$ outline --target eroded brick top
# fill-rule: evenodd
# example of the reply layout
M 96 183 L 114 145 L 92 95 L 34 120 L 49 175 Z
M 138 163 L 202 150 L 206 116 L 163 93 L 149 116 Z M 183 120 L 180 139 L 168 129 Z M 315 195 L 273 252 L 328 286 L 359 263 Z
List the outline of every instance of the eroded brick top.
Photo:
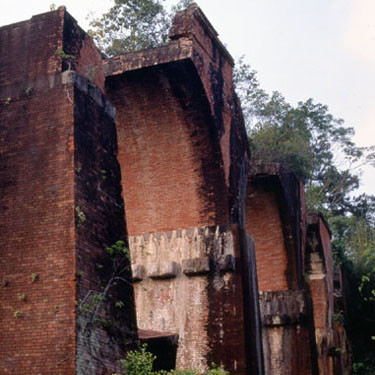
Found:
M 78 25 L 76 20 L 67 12 L 65 7 L 59 7 L 58 10 L 33 16 L 30 20 L 0 27 L 0 86 L 6 86 L 15 84 L 22 85 L 26 88 L 35 86 L 35 81 L 43 77 L 56 74 L 68 69 L 74 70 L 84 77 L 88 78 L 100 88 L 104 89 L 104 77 L 100 53 L 92 40 Z M 73 56 L 73 58 L 66 58 L 63 54 Z

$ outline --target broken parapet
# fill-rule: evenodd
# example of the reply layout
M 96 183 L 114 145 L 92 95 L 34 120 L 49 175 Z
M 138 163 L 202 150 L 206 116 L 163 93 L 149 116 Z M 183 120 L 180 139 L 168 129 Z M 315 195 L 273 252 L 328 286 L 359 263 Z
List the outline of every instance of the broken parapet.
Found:
M 116 241 L 126 239 L 123 201 L 121 196 L 120 171 L 116 156 L 117 146 L 113 107 L 98 88 L 104 84 L 100 55 L 91 40 L 62 7 L 55 11 L 33 17 L 31 20 L 0 28 L 0 229 L 1 256 L 0 261 L 0 279 L 6 280 L 6 287 L 0 289 L 1 307 L 0 367 L 3 373 L 62 374 L 93 373 L 110 374 L 120 370 L 118 361 L 137 338 L 133 292 L 128 283 L 120 282 L 116 287 L 110 281 L 114 274 L 114 260 L 105 249 Z M 131 280 L 129 261 L 123 271 L 121 278 Z M 96 67 L 96 76 L 89 76 L 92 65 Z M 122 302 L 122 309 L 115 306 L 118 301 Z M 64 71 L 69 67 L 75 71 Z M 111 290 L 106 294 L 105 286 Z
M 304 287 L 303 278 L 304 272 L 303 263 L 306 235 L 306 215 L 303 190 L 303 186 L 293 173 L 278 164 L 268 164 L 251 167 L 248 183 L 246 206 L 246 230 L 254 237 L 260 295 L 260 306 L 262 314 L 263 328 L 263 345 L 266 374 L 317 374 L 318 369 L 317 364 L 313 321 L 310 297 Z

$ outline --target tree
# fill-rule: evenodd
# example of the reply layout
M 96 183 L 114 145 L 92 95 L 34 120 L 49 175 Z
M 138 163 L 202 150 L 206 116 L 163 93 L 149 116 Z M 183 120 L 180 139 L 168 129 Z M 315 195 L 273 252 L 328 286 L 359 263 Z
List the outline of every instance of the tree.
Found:
M 237 91 L 241 101 L 247 127 L 249 133 L 253 162 L 261 163 L 268 162 L 282 162 L 305 181 L 309 208 L 325 211 L 332 210 L 336 213 L 344 213 L 350 205 L 350 199 L 349 194 L 359 186 L 359 179 L 355 172 L 365 163 L 374 163 L 375 156 L 373 147 L 367 148 L 356 146 L 352 140 L 354 133 L 353 128 L 345 127 L 343 120 L 334 118 L 329 112 L 327 106 L 315 103 L 311 98 L 294 106 L 286 102 L 285 98 L 278 92 L 274 92 L 270 95 L 260 88 L 255 72 L 241 58 L 238 62 L 234 76 Z
M 90 25 L 92 28 L 89 32 L 96 42 L 100 49 L 110 56 L 142 49 L 154 47 L 164 44 L 168 38 L 168 31 L 170 27 L 172 18 L 176 11 L 188 6 L 193 0 L 181 0 L 173 6 L 169 13 L 164 6 L 164 0 L 114 0 L 114 4 L 107 13 L 104 14 L 99 18 L 91 20 Z

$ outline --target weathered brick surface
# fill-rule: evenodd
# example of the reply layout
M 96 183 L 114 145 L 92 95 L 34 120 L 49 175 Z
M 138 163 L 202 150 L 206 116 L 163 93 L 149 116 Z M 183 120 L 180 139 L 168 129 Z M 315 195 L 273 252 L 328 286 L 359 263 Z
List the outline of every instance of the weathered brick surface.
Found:
M 331 320 L 334 309 L 332 260 L 329 230 L 321 217 L 306 216 L 303 187 L 296 177 L 279 165 L 253 166 L 248 179 L 249 150 L 242 115 L 232 82 L 233 60 L 217 37 L 217 33 L 198 7 L 194 4 L 175 16 L 170 34 L 172 41 L 165 46 L 127 54 L 102 62 L 95 45 L 63 7 L 20 23 L 0 28 L 0 252 L 1 307 L 0 367 L 3 374 L 111 374 L 119 370 L 118 361 L 137 338 L 129 259 L 122 258 L 121 268 L 105 249 L 119 240 L 126 242 L 129 230 L 139 325 L 149 331 L 157 329 L 158 340 L 173 337 L 169 352 L 174 353 L 177 333 L 179 337 L 177 360 L 178 367 L 204 369 L 211 362 L 224 365 L 232 374 L 264 374 L 262 348 L 268 374 L 317 374 L 316 349 L 318 345 L 320 374 L 339 374 L 345 366 L 350 368 L 349 349 L 344 328 Z M 303 288 L 304 265 L 310 276 L 309 292 Z M 115 110 L 103 94 L 104 89 L 117 108 L 118 116 L 115 124 Z M 261 291 L 261 312 L 259 307 L 256 263 Z M 74 59 L 61 58 L 56 50 L 74 55 Z M 341 348 L 340 355 L 333 355 L 333 348 Z M 263 321 L 263 349 L 261 335 L 261 313 Z M 164 358 L 169 367 L 174 359 Z M 122 194 L 126 204 L 126 224 Z M 256 261 L 252 237 L 247 232 L 255 238 Z
M 66 54 L 75 56 L 70 61 L 70 68 L 82 76 L 86 78 L 92 83 L 103 91 L 104 91 L 104 82 L 105 78 L 104 73 L 101 54 L 91 38 L 80 28 L 76 21 L 69 13 L 65 11 L 64 16 L 63 43 L 63 50 Z M 69 68 L 69 60 L 63 59 L 62 64 L 62 70 L 65 70 Z
M 195 368 L 203 371 L 211 362 L 220 363 L 233 373 L 246 373 L 246 364 L 241 275 L 239 265 L 240 252 L 237 227 L 220 226 L 184 229 L 168 232 L 141 235 L 129 237 L 133 265 L 142 264 L 145 269 L 145 277 L 135 284 L 138 325 L 143 329 L 175 333 L 179 335 L 179 344 L 177 354 L 177 366 L 181 368 Z M 205 272 L 184 273 L 187 259 L 207 259 L 210 268 Z M 155 268 L 161 270 L 162 264 L 173 262 L 176 266 L 176 273 L 156 279 Z M 226 260 L 230 256 L 235 262 L 236 266 L 229 270 Z
M 261 291 L 282 290 L 288 290 L 288 285 L 287 275 L 288 261 L 287 252 L 285 245 L 282 222 L 280 217 L 279 206 L 275 192 L 264 190 L 255 186 L 248 186 L 246 210 L 247 215 L 246 222 L 247 231 L 253 236 L 255 240 L 259 288 Z
M 265 362 L 266 374 L 279 375 L 299 375 L 318 374 L 317 372 L 313 372 L 314 368 L 311 363 L 309 349 L 309 335 L 307 331 L 297 326 L 291 325 L 278 326 L 270 327 L 263 331 L 263 346 L 265 354 Z M 294 346 L 290 344 L 294 342 Z
M 304 267 L 303 263 L 306 239 L 305 217 L 306 211 L 302 184 L 295 175 L 276 162 L 262 165 L 256 165 L 251 167 L 248 185 L 246 203 L 246 229 L 254 238 L 256 245 L 257 263 L 259 271 L 258 276 L 261 290 L 281 290 L 302 288 Z
M 120 285 L 109 290 L 112 296 L 104 302 L 108 314 L 99 311 L 99 317 L 107 319 L 94 326 L 90 324 L 91 313 L 82 314 L 77 308 L 89 289 L 101 292 L 111 276 L 111 265 L 104 248 L 119 239 L 125 239 L 126 233 L 123 202 L 121 197 L 120 170 L 116 159 L 117 143 L 113 109 L 97 88 L 92 88 L 85 79 L 72 72 L 61 73 L 61 60 L 55 53 L 57 49 L 66 48 L 74 39 L 78 69 L 80 61 L 95 61 L 93 44 L 79 31 L 75 39 L 71 37 L 63 38 L 64 22 L 72 20 L 62 7 L 58 11 L 34 17 L 30 20 L 0 29 L 1 51 L 0 112 L 0 252 L 1 307 L 0 367 L 3 374 L 70 374 L 83 373 L 110 374 L 119 369 L 117 360 L 122 357 L 126 346 L 133 343 L 136 334 L 134 308 L 131 287 Z M 123 277 L 130 280 L 130 269 L 125 265 Z M 115 302 L 120 300 L 125 304 L 121 310 L 115 308 Z M 24 66 L 18 62 L 26 60 Z M 83 220 L 78 211 L 85 215 Z M 85 179 L 80 178 L 80 171 Z
M 170 35 L 173 39 L 168 45 L 143 51 L 125 54 L 108 60 L 104 63 L 106 75 L 106 91 L 118 110 L 119 158 L 121 166 L 128 228 L 131 238 L 165 235 L 162 246 L 155 246 L 154 240 L 150 240 L 150 254 L 157 258 L 145 271 L 148 260 L 134 265 L 134 274 L 141 285 L 147 284 L 146 288 L 136 287 L 138 321 L 142 328 L 179 333 L 178 364 L 189 368 L 192 364 L 203 370 L 211 360 L 223 364 L 235 373 L 262 373 L 262 367 L 258 296 L 254 260 L 244 229 L 244 204 L 249 156 L 247 139 L 239 104 L 233 89 L 232 74 L 233 61 L 218 39 L 217 34 L 196 5 L 191 5 L 187 10 L 176 15 Z M 224 286 L 207 271 L 209 261 L 202 256 L 193 255 L 193 248 L 186 258 L 176 262 L 173 256 L 180 245 L 178 241 L 171 244 L 167 234 L 204 226 L 212 226 L 238 222 L 238 256 L 245 264 L 232 276 L 228 276 Z M 211 246 L 214 252 L 219 252 L 217 245 L 208 237 L 206 246 Z M 132 253 L 135 258 L 140 250 L 131 242 Z M 225 258 L 225 267 L 231 268 L 230 259 Z
M 117 110 L 117 120 L 119 139 L 119 159 L 122 171 L 128 230 L 131 235 L 144 233 L 164 231 L 228 222 L 229 210 L 221 158 L 214 134 L 214 126 L 199 78 L 189 62 L 177 62 L 155 68 L 141 69 L 107 79 L 107 91 Z
M 1 97 L 0 114 L 0 153 L 1 157 L 0 176 L 0 270 L 2 286 L 0 290 L 0 366 L 2 374 L 75 374 L 75 264 L 74 243 L 75 239 L 74 222 L 74 177 L 73 106 L 60 84 L 50 88 L 47 80 L 46 87 L 27 95 L 21 90 L 19 96 L 14 96 L 9 104 L 4 104 L 5 97 Z M 17 312 L 23 315 L 17 318 Z
M 315 345 L 311 305 L 308 293 L 302 287 L 303 269 L 300 265 L 304 258 L 304 247 L 306 236 L 306 230 L 303 226 L 306 222 L 304 197 L 301 190 L 301 185 L 294 175 L 277 164 L 269 164 L 252 168 L 247 191 L 246 210 L 246 229 L 254 237 L 258 271 L 259 287 L 261 294 L 260 303 L 263 325 L 263 345 L 266 374 L 317 374 L 317 369 Z
M 87 374 L 91 373 L 108 375 L 121 370 L 119 360 L 124 357 L 124 350 L 133 347 L 137 338 L 133 290 L 131 286 L 131 273 L 129 259 L 113 260 L 105 249 L 120 240 L 126 242 L 126 230 L 124 216 L 124 206 L 121 194 L 120 169 L 117 159 L 117 140 L 114 119 L 114 109 L 98 88 L 93 88 L 88 81 L 73 74 L 72 77 L 75 82 L 74 101 L 75 105 L 74 118 L 75 162 L 75 203 L 77 282 L 77 344 L 76 367 L 77 373 Z
M 185 72 L 174 70 L 172 86 L 184 110 L 188 109 L 193 103 L 195 112 L 203 111 L 210 114 L 211 120 L 207 121 L 206 131 L 209 130 L 211 139 L 213 143 L 211 152 L 216 154 L 216 158 L 221 164 L 222 171 L 214 173 L 218 175 L 224 175 L 224 179 L 228 192 L 229 209 L 230 221 L 243 223 L 243 212 L 239 212 L 243 204 L 246 187 L 246 175 L 249 159 L 249 151 L 246 133 L 238 100 L 234 91 L 232 79 L 233 60 L 217 37 L 217 33 L 196 4 L 192 4 L 183 12 L 178 12 L 174 20 L 170 35 L 173 40 L 165 46 L 115 57 L 104 62 L 105 70 L 109 82 L 108 93 L 115 95 L 113 88 L 114 76 L 119 75 L 130 76 L 123 73 L 146 68 L 158 65 L 160 70 L 164 63 L 179 62 L 187 67 Z M 183 81 L 184 76 L 189 69 L 188 83 L 198 73 L 200 90 L 191 98 L 186 95 L 192 87 L 187 88 Z M 158 88 L 158 92 L 164 92 L 164 89 Z M 176 76 L 181 76 L 180 80 L 176 80 Z M 169 94 L 164 100 L 169 100 Z M 203 150 L 197 150 L 199 155 Z M 169 64 L 170 70 L 173 65 Z M 192 123 L 197 121 L 188 120 Z M 221 223 L 225 221 L 215 221 Z
M 308 325 L 308 318 L 309 310 L 306 301 L 306 296 L 304 290 L 288 290 L 290 291 L 266 292 L 261 292 L 260 297 L 260 302 L 263 323 L 266 327 L 263 331 L 263 345 L 265 356 L 265 360 L 266 374 L 293 374 L 297 375 L 302 374 L 317 374 L 314 370 L 314 364 L 312 360 L 310 341 L 311 340 Z
M 318 357 L 320 374 L 339 374 L 343 373 L 345 368 L 350 370 L 350 351 L 344 327 L 338 322 L 334 321 L 334 313 L 336 312 L 343 316 L 344 312 L 344 307 L 339 298 L 335 297 L 341 295 L 340 276 L 337 281 L 337 288 L 334 288 L 333 280 L 334 276 L 331 245 L 329 228 L 324 220 L 323 216 L 317 213 L 309 213 L 308 218 L 307 244 L 306 259 L 306 269 L 309 279 L 309 288 L 313 305 L 316 344 L 318 349 Z
M 32 17 L 30 20 L 6 26 L 0 27 L 0 85 L 18 85 L 24 89 L 28 87 L 28 81 L 43 77 L 47 74 L 53 74 L 61 71 L 61 60 L 56 54 L 56 49 L 62 49 L 62 40 L 65 8 L 59 8 L 59 10 Z
M 246 134 L 237 98 L 234 92 L 232 76 L 233 59 L 218 38 L 218 34 L 197 5 L 191 5 L 184 11 L 176 14 L 169 35 L 175 41 L 187 37 L 192 41 L 193 55 L 192 59 L 201 78 L 215 122 L 220 142 L 225 172 L 226 182 L 229 187 L 231 206 L 231 215 L 235 221 L 239 220 L 239 206 L 238 198 L 245 189 L 246 183 L 244 176 L 249 158 Z

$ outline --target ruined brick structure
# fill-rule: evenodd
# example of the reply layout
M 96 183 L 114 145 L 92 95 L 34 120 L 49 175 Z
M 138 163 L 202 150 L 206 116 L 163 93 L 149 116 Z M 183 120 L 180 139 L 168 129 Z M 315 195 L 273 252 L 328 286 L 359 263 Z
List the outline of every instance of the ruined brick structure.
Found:
M 344 307 L 341 302 L 342 296 L 341 289 L 340 270 L 336 269 L 336 286 L 334 286 L 334 279 L 335 277 L 332 256 L 331 241 L 331 234 L 323 216 L 317 213 L 308 213 L 308 220 L 307 242 L 306 253 L 306 274 L 308 278 L 308 288 L 312 299 L 313 307 L 315 334 L 316 344 L 318 352 L 318 361 L 320 374 L 343 374 L 346 369 L 350 368 L 350 349 L 343 324 L 342 320 Z
M 63 7 L 23 22 L 0 28 L 0 296 L 0 367 L 3 374 L 109 374 L 120 371 L 119 360 L 139 339 L 158 355 L 157 368 L 195 368 L 203 372 L 211 362 L 222 365 L 233 374 L 337 374 L 349 364 L 346 354 L 332 356 L 332 349 L 346 347 L 345 329 L 333 322 L 334 297 L 330 241 L 327 228 L 307 218 L 302 185 L 295 176 L 278 165 L 252 167 L 242 115 L 232 82 L 233 60 L 218 38 L 215 30 L 198 7 L 194 4 L 175 16 L 167 45 L 103 60 L 92 41 Z M 120 240 L 129 245 L 131 261 L 105 249 L 122 249 Z M 305 283 L 307 273 L 311 283 Z
M 313 325 L 310 318 L 312 313 L 309 295 L 305 291 L 303 283 L 303 264 L 306 235 L 305 217 L 306 213 L 302 183 L 295 176 L 276 163 L 252 168 L 249 178 L 249 185 L 247 190 L 246 213 L 246 230 L 254 236 L 263 326 L 263 347 L 265 354 L 266 374 L 307 374 L 317 374 L 315 343 L 313 336 Z
M 123 200 L 121 194 L 120 171 L 117 159 L 117 139 L 114 118 L 115 110 L 100 89 L 104 82 L 101 58 L 93 43 L 64 9 L 33 17 L 31 20 L 0 28 L 0 98 L 0 156 L 0 245 L 1 249 L 0 266 L 2 286 L 0 290 L 0 366 L 2 374 L 109 374 L 119 369 L 118 360 L 126 348 L 133 346 L 137 336 L 132 289 L 129 283 L 119 281 L 105 298 L 100 314 L 95 315 L 94 307 L 114 273 L 112 260 L 104 249 L 117 241 L 126 239 L 126 231 Z M 63 50 L 76 56 L 74 71 L 67 71 L 55 50 Z M 97 66 L 96 88 L 79 73 L 91 69 L 90 63 Z M 131 279 L 130 269 L 125 267 L 122 277 Z M 116 301 L 125 301 L 123 309 L 115 309 Z

